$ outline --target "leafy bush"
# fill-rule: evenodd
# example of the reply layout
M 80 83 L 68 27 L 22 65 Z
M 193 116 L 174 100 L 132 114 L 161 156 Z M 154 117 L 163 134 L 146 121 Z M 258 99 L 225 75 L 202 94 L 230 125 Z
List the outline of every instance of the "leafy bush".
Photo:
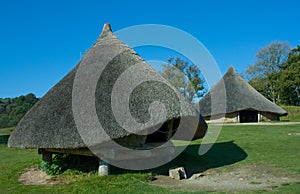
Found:
M 42 161 L 40 165 L 39 164 L 39 169 L 40 169 L 45 172 L 47 173 L 45 174 L 52 175 L 57 175 L 62 173 L 62 167 L 55 163 L 49 164 L 48 162 Z
M 45 172 L 49 175 L 57 175 L 62 173 L 66 171 L 69 171 L 66 173 L 70 173 L 71 170 L 72 172 L 76 174 L 84 172 L 89 172 L 97 169 L 98 165 L 96 158 L 83 156 L 67 154 L 55 154 L 53 158 L 53 160 L 52 164 L 50 164 L 44 161 L 42 161 L 38 168 Z

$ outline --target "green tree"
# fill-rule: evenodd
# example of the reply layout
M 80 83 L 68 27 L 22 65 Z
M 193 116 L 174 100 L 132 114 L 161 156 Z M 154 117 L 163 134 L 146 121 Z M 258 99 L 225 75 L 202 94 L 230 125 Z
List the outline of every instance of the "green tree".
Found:
M 275 41 L 264 48 L 258 51 L 257 55 L 256 53 L 257 61 L 253 64 L 248 66 L 246 73 L 250 81 L 249 82 L 254 88 L 260 92 L 267 98 L 271 100 L 275 103 L 279 100 L 280 96 L 278 94 L 276 87 L 279 81 L 278 76 L 274 76 L 279 73 L 280 73 L 282 69 L 282 65 L 286 62 L 290 49 L 287 43 Z
M 177 57 L 178 58 L 169 58 L 167 64 L 163 64 L 163 69 L 162 76 L 170 82 L 173 86 L 177 88 L 180 93 L 191 103 L 195 103 L 198 98 L 203 96 L 206 92 L 207 91 L 205 87 L 204 86 L 204 80 L 202 79 L 201 72 L 197 67 L 197 66 L 181 59 Z
M 287 105 L 300 105 L 300 46 L 297 46 L 297 48 L 292 49 L 288 57 L 288 60 L 282 66 L 282 71 L 278 74 L 276 75 L 280 81 L 278 85 L 277 85 L 279 96 L 280 94 L 280 103 Z
M 1 99 L 0 97 L 0 128 L 16 126 L 19 121 L 38 100 L 34 94 L 28 94 L 28 95 L 15 98 L 9 98 Z

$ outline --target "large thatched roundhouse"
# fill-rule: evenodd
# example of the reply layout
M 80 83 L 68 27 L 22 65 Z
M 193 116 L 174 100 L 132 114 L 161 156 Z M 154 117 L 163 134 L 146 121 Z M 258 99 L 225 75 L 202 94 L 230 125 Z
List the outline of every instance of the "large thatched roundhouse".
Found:
M 43 159 L 51 162 L 52 153 L 66 153 L 91 156 L 96 156 L 87 148 L 96 147 L 101 144 L 105 144 L 112 140 L 120 145 L 136 149 L 142 149 L 152 143 L 164 143 L 173 136 L 178 139 L 190 138 L 188 134 L 192 134 L 192 139 L 202 138 L 206 134 L 207 126 L 197 110 L 195 109 L 157 72 L 130 48 L 119 40 L 112 32 L 109 24 L 106 24 L 99 38 L 94 44 L 86 53 L 77 66 L 72 70 L 43 97 L 35 105 L 23 118 L 18 124 L 9 139 L 8 144 L 9 147 L 31 148 L 39 148 L 39 153 L 43 153 Z M 143 80 L 148 80 L 135 87 L 130 95 L 129 104 L 130 115 L 139 123 L 143 123 L 142 127 L 135 128 L 130 131 L 124 130 L 117 121 L 111 107 L 113 99 L 118 101 L 127 91 L 125 85 L 137 78 L 143 78 Z M 79 84 L 88 80 L 96 79 L 95 92 L 91 95 L 95 101 L 93 103 L 98 121 L 96 122 L 89 117 L 85 117 L 90 108 L 82 105 L 80 100 L 84 101 L 87 100 L 83 98 L 76 101 L 71 97 L 77 97 L 77 93 L 74 94 L 74 81 L 80 68 L 82 81 Z M 158 101 L 165 106 L 166 112 L 165 116 L 161 111 L 155 111 L 151 113 L 158 119 L 148 123 L 150 115 L 149 111 L 149 107 L 153 101 Z M 83 113 L 80 116 L 85 119 L 84 122 L 79 123 L 83 129 L 79 130 L 78 125 L 74 118 L 74 106 Z M 188 120 L 184 124 L 185 131 L 176 136 L 177 129 L 182 120 Z M 150 134 L 143 135 L 139 132 L 144 132 L 156 127 L 160 125 L 160 129 Z M 115 87 L 119 77 L 122 77 L 125 73 L 129 74 L 124 79 L 125 81 L 119 83 L 119 87 Z M 97 131 L 97 122 L 100 122 L 106 134 Z M 89 88 L 79 88 L 85 93 Z M 117 154 L 111 154 L 111 160 L 115 158 Z M 154 153 L 148 154 L 144 157 L 151 157 Z M 120 119 L 126 124 L 127 118 Z M 91 70 L 85 73 L 85 67 Z M 96 74 L 101 70 L 102 72 L 101 76 Z M 112 92 L 115 92 L 114 97 L 112 97 Z M 129 160 L 131 156 L 126 156 Z M 86 130 L 83 135 L 82 131 Z
M 239 123 L 249 122 L 270 121 L 279 120 L 279 116 L 287 115 L 287 112 L 280 107 L 273 103 L 267 99 L 257 91 L 240 76 L 233 67 L 230 67 L 226 73 L 223 77 L 211 90 L 204 98 L 200 100 L 199 105 L 201 114 L 207 122 L 241 122 Z M 218 93 L 224 91 L 223 87 L 225 84 L 226 100 L 220 99 Z M 214 114 L 212 116 L 211 103 L 211 94 L 215 95 L 214 96 L 214 104 L 215 110 L 213 110 Z M 223 102 L 226 102 L 226 112 L 224 108 Z

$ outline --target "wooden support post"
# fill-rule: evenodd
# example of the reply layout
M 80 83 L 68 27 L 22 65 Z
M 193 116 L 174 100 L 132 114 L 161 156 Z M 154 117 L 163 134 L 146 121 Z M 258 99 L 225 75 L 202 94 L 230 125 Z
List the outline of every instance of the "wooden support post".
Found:
M 46 149 L 39 148 L 38 150 L 38 154 L 42 154 L 42 161 L 49 163 L 47 164 L 52 164 L 52 152 L 48 152 L 44 150 Z
M 42 155 L 42 161 L 49 163 L 47 164 L 52 164 L 52 153 L 50 152 L 43 152 Z
M 168 120 L 167 131 L 166 139 L 167 141 L 172 137 L 173 129 L 173 124 L 174 120 L 170 120 L 169 122 Z
M 105 176 L 109 175 L 109 164 L 102 160 L 99 161 L 98 176 Z

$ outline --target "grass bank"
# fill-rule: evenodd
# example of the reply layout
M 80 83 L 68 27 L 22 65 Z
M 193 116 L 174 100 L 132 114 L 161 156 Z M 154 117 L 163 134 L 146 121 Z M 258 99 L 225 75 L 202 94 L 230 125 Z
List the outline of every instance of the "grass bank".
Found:
M 287 122 L 300 122 L 300 106 L 282 106 L 283 110 L 284 108 L 288 113 L 288 115 L 286 116 L 281 117 L 280 120 L 280 121 Z

